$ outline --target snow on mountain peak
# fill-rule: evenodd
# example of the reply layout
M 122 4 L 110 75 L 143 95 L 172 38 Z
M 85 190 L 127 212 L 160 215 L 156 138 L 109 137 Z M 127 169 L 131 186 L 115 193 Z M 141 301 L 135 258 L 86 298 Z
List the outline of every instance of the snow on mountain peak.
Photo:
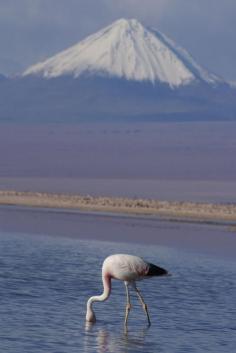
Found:
M 197 79 L 212 84 L 220 80 L 219 78 L 209 73 L 198 65 L 188 53 L 188 52 L 177 46 L 174 42 L 157 30 L 145 28 L 141 23 L 134 19 L 120 19 L 96 33 L 89 36 L 77 44 L 42 62 L 28 68 L 22 76 L 35 75 L 46 78 L 50 78 L 68 75 L 77 78 L 83 74 L 108 76 L 113 77 L 124 78 L 128 80 L 158 82 L 165 83 L 172 87 L 188 84 Z

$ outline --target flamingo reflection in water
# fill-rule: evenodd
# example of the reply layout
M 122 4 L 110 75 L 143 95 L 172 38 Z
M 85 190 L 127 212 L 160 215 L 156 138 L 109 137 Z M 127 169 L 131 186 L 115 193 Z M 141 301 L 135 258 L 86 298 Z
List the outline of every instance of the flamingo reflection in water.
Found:
M 94 327 L 93 323 L 86 322 L 85 327 L 84 353 L 90 353 L 92 348 L 94 352 L 101 353 L 109 352 L 120 353 L 129 352 L 131 349 L 132 353 L 136 347 L 137 352 L 143 352 L 150 348 L 149 352 L 153 349 L 149 345 L 145 340 L 148 331 L 150 326 L 145 327 L 147 328 L 137 330 L 129 332 L 126 326 L 124 332 L 118 330 L 110 329 L 106 326 L 97 328 Z

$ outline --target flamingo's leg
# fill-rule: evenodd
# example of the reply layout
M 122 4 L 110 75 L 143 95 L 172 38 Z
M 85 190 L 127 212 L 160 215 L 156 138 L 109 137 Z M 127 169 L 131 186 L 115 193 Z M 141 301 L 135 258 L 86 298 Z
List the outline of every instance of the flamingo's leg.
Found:
M 139 299 L 143 308 L 143 309 L 145 312 L 147 316 L 148 324 L 151 325 L 150 317 L 149 314 L 147 304 L 145 303 L 140 291 L 138 289 L 136 286 L 136 284 L 133 285 Z
M 128 319 L 129 313 L 131 309 L 130 295 L 129 293 L 128 282 L 124 282 L 126 290 L 127 302 L 126 307 L 125 322 L 125 326 L 127 326 Z

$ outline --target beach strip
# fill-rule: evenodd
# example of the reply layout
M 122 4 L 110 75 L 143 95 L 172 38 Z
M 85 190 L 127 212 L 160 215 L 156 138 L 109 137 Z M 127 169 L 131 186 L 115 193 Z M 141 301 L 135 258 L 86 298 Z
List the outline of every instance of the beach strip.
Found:
M 11 190 L 0 190 L 0 205 L 12 205 L 51 208 L 76 209 L 83 211 L 91 211 L 129 214 L 144 215 L 153 215 L 166 217 L 170 217 L 178 219 L 192 219 L 202 221 L 210 220 L 221 221 L 236 221 L 236 204 L 232 203 L 223 203 L 219 204 L 209 203 L 201 203 L 182 201 L 164 201 L 153 199 L 130 198 L 116 197 L 96 197 L 88 195 L 64 194 L 36 192 L 22 192 Z

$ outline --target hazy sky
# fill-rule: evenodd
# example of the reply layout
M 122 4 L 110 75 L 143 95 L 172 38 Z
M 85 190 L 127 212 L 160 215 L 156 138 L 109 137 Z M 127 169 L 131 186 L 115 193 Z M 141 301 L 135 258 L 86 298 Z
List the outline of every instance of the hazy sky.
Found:
M 236 80 L 236 38 L 236 0 L 230 0 L 93 0 L 0 0 L 0 73 L 13 73 L 18 72 L 30 65 L 68 47 L 88 35 L 117 19 L 122 17 L 131 18 L 136 18 L 148 26 L 153 26 L 162 31 L 188 50 L 200 64 L 230 80 Z

